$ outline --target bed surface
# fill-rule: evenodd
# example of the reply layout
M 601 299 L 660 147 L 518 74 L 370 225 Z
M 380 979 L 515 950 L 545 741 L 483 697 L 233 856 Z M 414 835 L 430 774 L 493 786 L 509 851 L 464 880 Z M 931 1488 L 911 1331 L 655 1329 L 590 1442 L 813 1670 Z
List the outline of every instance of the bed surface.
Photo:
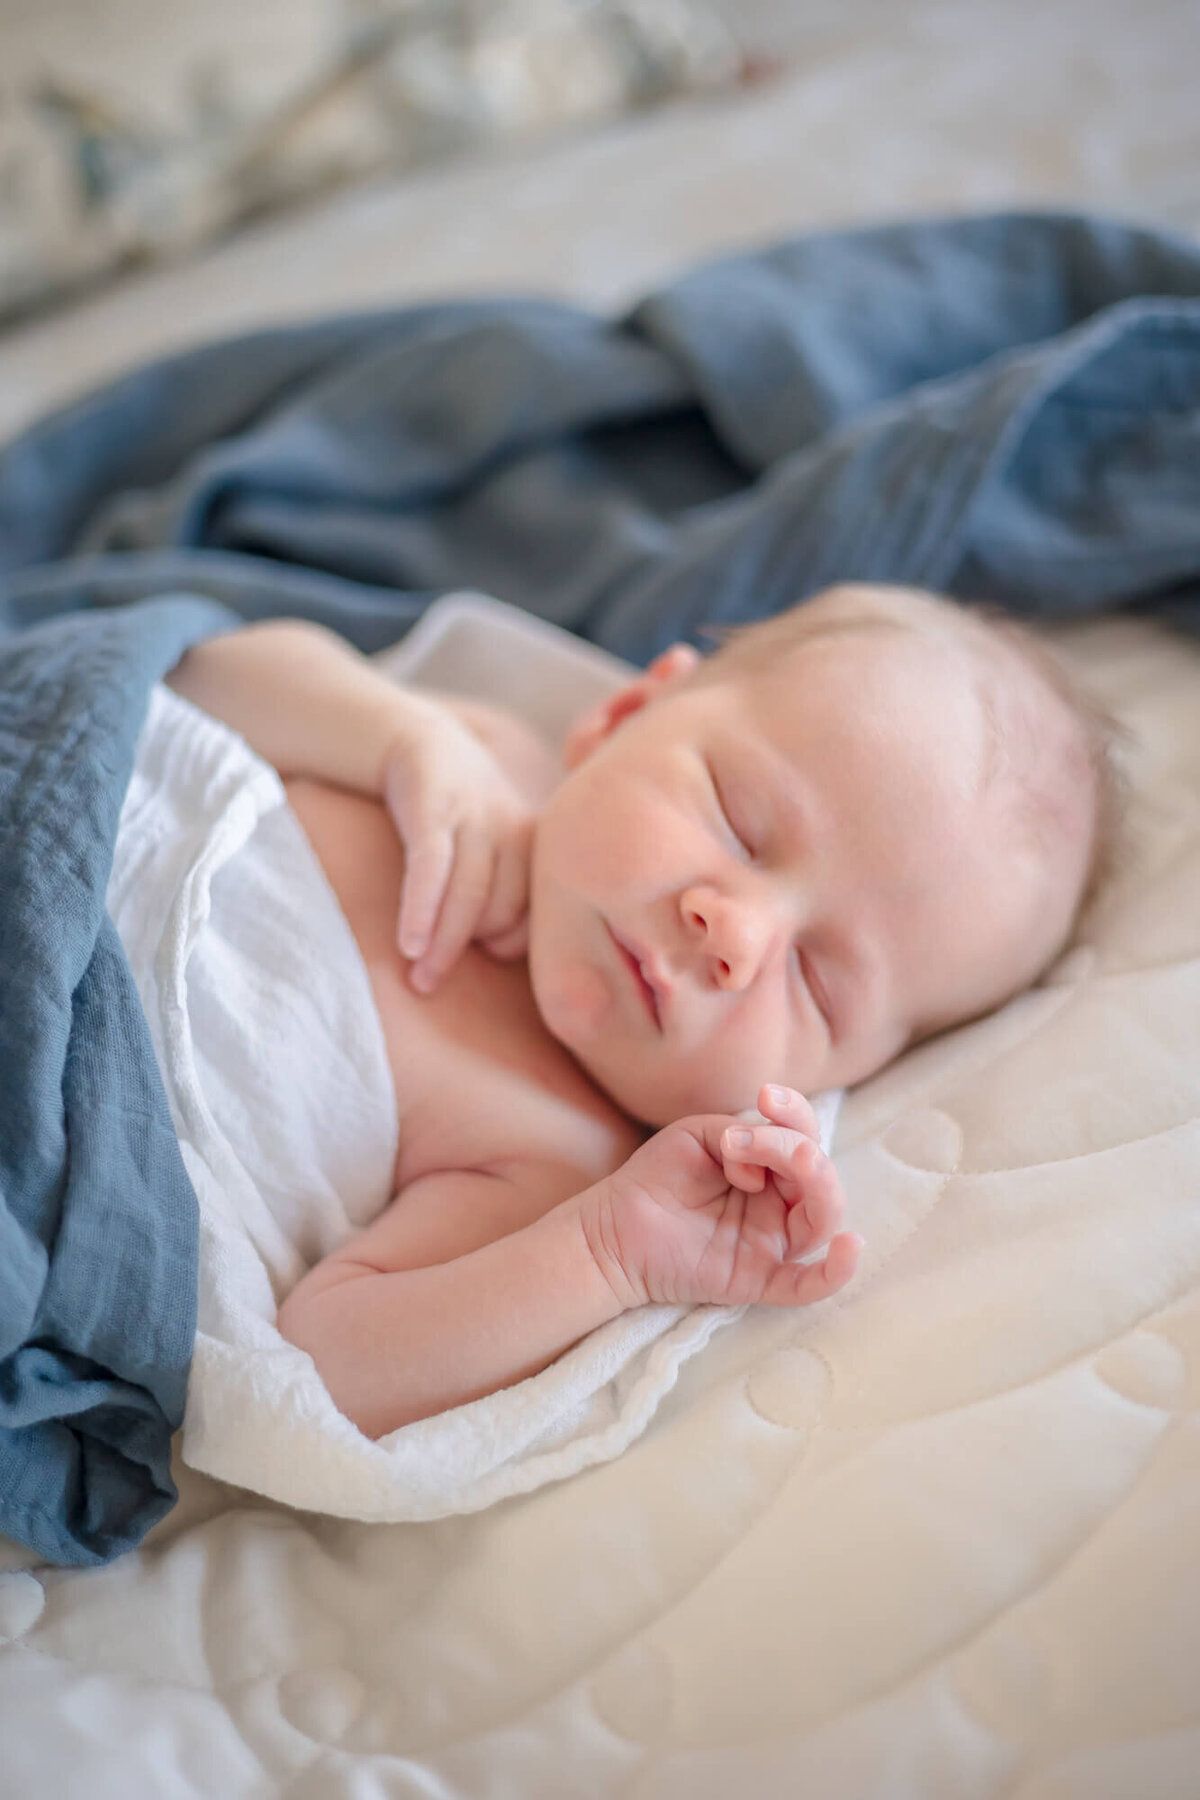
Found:
M 1046 984 L 989 1019 L 916 1053 L 848 1099 L 837 1138 L 853 1223 L 868 1240 L 863 1273 L 846 1295 L 809 1314 L 747 1316 L 687 1365 L 648 1433 L 618 1460 L 481 1514 L 420 1525 L 361 1525 L 285 1510 L 175 1465 L 182 1500 L 140 1551 L 103 1570 L 55 1571 L 0 1545 L 0 1796 L 497 1796 L 764 1796 L 1176 1800 L 1195 1794 L 1200 1743 L 1200 650 L 1126 620 L 1066 632 L 1063 647 L 1137 729 L 1132 840 L 1080 943 Z M 436 292 L 539 287 L 608 305 L 704 253 L 829 221 L 1066 198 L 1199 223 L 1192 7 L 1114 5 L 1086 9 L 973 8 L 918 5 L 901 28 L 878 7 L 810 14 L 809 69 L 750 99 L 641 121 L 538 162 L 455 172 L 358 197 L 0 341 L 0 432 L 85 384 L 160 349 L 259 321 Z

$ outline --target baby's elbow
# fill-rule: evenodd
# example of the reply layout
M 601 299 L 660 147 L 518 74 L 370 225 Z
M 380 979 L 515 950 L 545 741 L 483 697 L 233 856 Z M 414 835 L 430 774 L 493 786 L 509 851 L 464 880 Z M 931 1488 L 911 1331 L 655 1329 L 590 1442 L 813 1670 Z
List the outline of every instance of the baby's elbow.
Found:
M 326 1371 L 328 1343 L 326 1324 L 304 1295 L 295 1289 L 284 1301 L 276 1315 L 276 1329 L 285 1342 L 308 1355 L 312 1360 L 318 1373 L 327 1386 Z
M 354 1340 L 353 1318 L 347 1318 L 345 1297 L 340 1290 L 354 1283 L 350 1278 L 312 1290 L 304 1281 L 284 1300 L 276 1315 L 276 1329 L 285 1341 L 308 1355 L 335 1408 L 366 1437 L 375 1441 L 405 1424 L 428 1415 L 417 1405 L 407 1405 L 405 1396 L 397 1391 L 393 1380 L 387 1383 L 386 1392 L 379 1392 L 376 1373 L 362 1346 Z
M 304 1328 L 305 1308 L 296 1304 L 295 1291 L 284 1300 L 277 1312 L 275 1324 L 280 1336 L 296 1348 L 308 1349 Z

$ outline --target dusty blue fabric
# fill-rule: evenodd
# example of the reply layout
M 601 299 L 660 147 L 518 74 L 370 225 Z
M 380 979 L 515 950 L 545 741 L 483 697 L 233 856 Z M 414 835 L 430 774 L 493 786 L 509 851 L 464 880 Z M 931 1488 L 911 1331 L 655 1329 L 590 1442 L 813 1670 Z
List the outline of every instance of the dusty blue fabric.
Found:
M 204 347 L 142 369 L 33 427 L 0 454 L 0 820 L 6 871 L 0 903 L 0 1526 L 58 1560 L 96 1560 L 133 1543 L 171 1501 L 166 1438 L 180 1411 L 194 1316 L 195 1213 L 127 969 L 102 907 L 114 830 L 149 686 L 194 637 L 241 617 L 287 613 L 324 620 L 367 651 L 396 639 L 439 591 L 477 585 L 643 663 L 676 637 L 705 642 L 704 626 L 768 615 L 840 578 L 914 582 L 1043 617 L 1130 606 L 1200 628 L 1200 248 L 1183 238 L 1117 221 L 1044 214 L 936 221 L 813 237 L 702 266 L 615 320 L 539 299 L 454 302 L 297 326 Z
M 915 581 L 1044 616 L 1118 605 L 1151 606 L 1194 626 L 1200 553 L 1200 246 L 1162 231 L 1082 216 L 1018 213 L 821 235 L 701 266 L 616 320 L 550 302 L 514 299 L 426 306 L 275 331 L 205 347 L 137 372 L 24 434 L 0 462 L 0 610 L 15 622 L 74 605 L 187 587 L 216 595 L 248 616 L 284 610 L 324 619 L 366 649 L 388 641 L 440 590 L 479 585 L 642 663 L 676 636 L 698 640 L 703 623 L 763 616 L 841 576 Z M 84 553 L 105 558 L 49 571 L 39 565 Z
M 150 686 L 197 639 L 230 623 L 229 614 L 209 601 L 162 599 L 135 609 L 65 618 L 0 641 L 0 1263 L 0 1529 L 56 1562 L 100 1562 L 134 1545 L 177 1498 L 170 1474 L 170 1434 L 181 1420 L 195 1327 L 198 1216 L 130 971 L 104 904 L 117 823 Z

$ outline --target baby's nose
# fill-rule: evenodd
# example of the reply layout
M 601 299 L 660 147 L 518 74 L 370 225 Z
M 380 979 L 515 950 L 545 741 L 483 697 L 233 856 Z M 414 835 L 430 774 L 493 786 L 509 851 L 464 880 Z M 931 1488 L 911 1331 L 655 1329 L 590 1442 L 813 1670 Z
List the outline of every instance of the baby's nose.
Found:
M 748 902 L 724 895 L 713 887 L 695 887 L 684 892 L 680 899 L 681 918 L 689 941 L 703 956 L 707 970 L 718 987 L 735 990 L 745 988 L 753 978 L 761 961 L 765 946 L 765 924 Z

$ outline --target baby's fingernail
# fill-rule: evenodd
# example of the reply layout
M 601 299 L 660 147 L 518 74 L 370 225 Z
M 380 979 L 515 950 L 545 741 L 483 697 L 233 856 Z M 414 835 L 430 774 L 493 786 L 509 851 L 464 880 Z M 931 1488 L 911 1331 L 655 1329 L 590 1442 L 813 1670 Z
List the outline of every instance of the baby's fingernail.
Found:
M 780 1107 L 788 1105 L 791 1099 L 791 1091 L 784 1087 L 776 1085 L 768 1085 L 767 1091 L 770 1102 L 775 1106 Z
M 738 1127 L 729 1127 L 724 1133 L 724 1141 L 730 1148 L 737 1149 L 748 1148 L 752 1142 L 752 1133 L 749 1129 Z

